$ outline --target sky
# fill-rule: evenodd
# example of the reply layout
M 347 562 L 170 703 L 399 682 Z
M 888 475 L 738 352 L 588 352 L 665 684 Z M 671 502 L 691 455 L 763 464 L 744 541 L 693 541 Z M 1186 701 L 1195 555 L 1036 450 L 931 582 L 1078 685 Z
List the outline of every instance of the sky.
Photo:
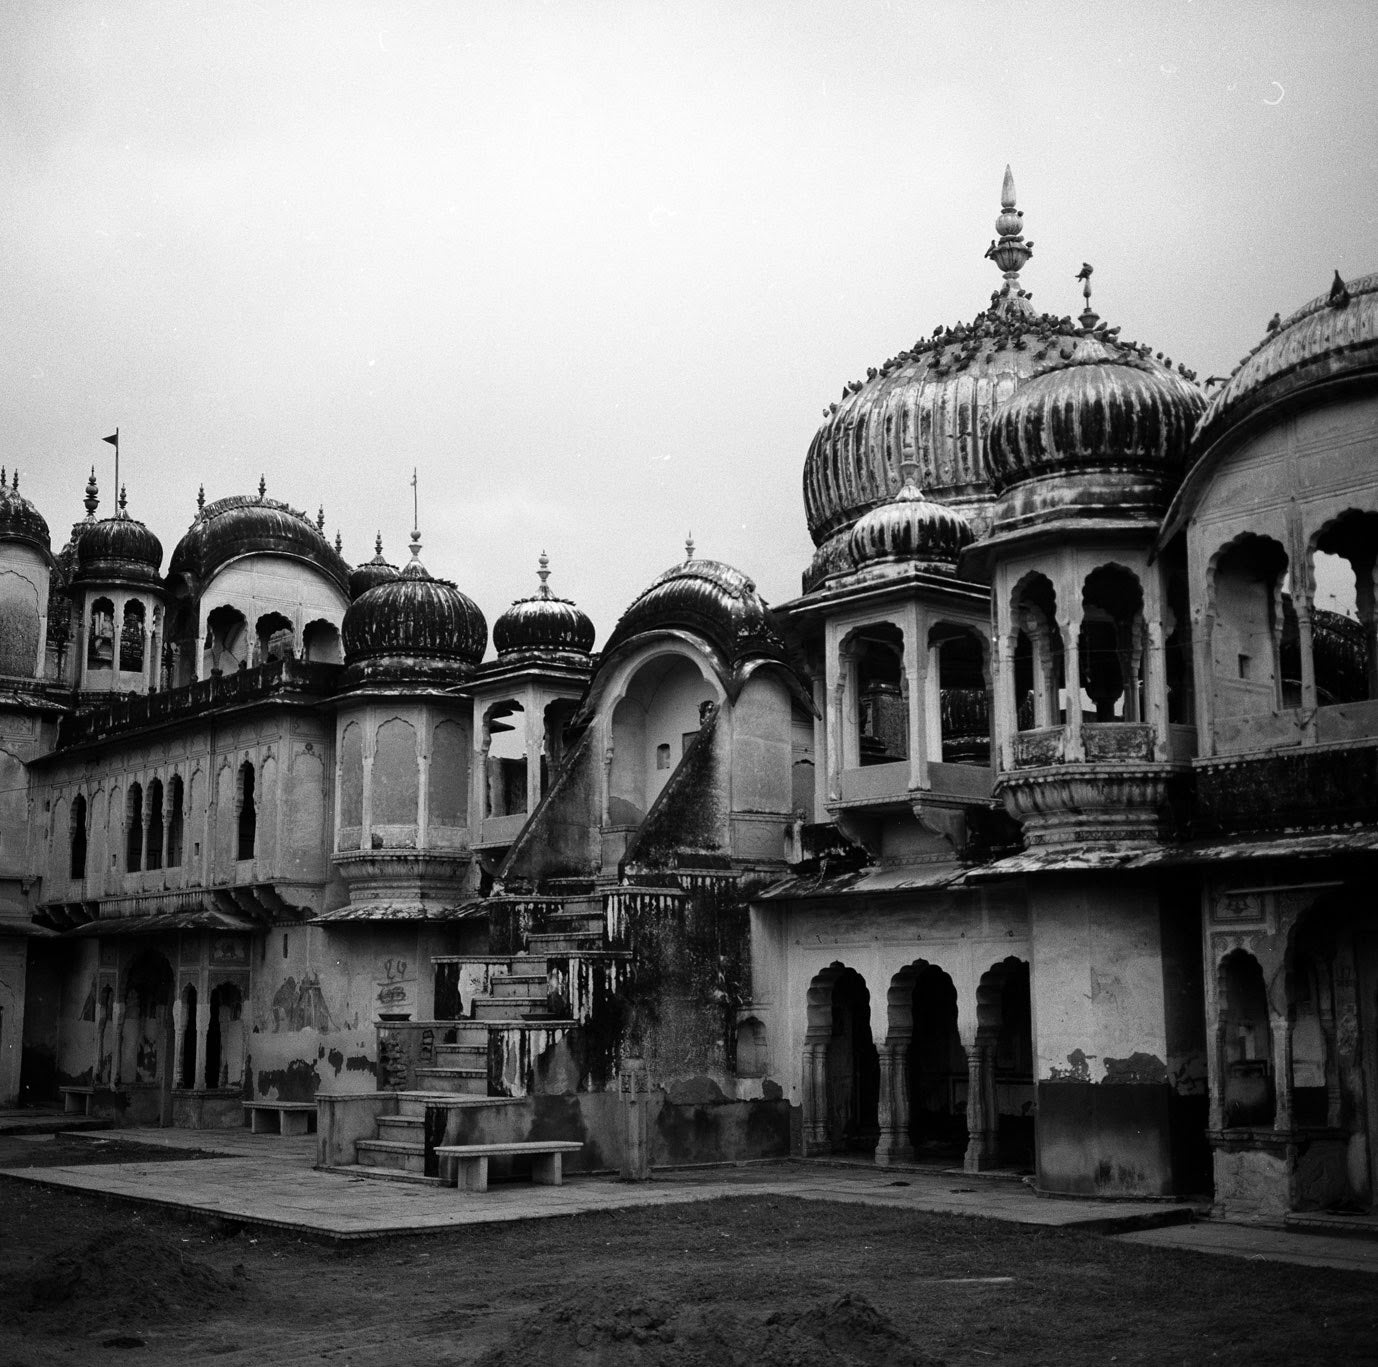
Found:
M 0 9 L 0 451 L 63 544 L 94 463 L 107 515 L 114 508 L 113 449 L 100 440 L 118 426 L 130 509 L 172 549 L 206 499 L 257 490 L 324 518 L 352 563 L 371 557 L 377 530 L 393 563 L 406 563 L 416 468 L 424 564 L 468 592 L 489 619 L 535 588 L 537 555 L 550 553 L 553 589 L 589 611 L 603 641 L 635 595 L 694 545 L 750 574 L 770 602 L 796 597 L 811 550 L 800 493 L 803 462 L 823 409 L 845 384 L 939 325 L 971 319 L 1000 281 L 987 260 L 1005 164 L 1012 164 L 1034 256 L 1022 277 L 1040 309 L 1078 313 L 1080 263 L 1094 263 L 1095 307 L 1109 323 L 1205 375 L 1230 373 L 1278 309 L 1285 315 L 1345 276 L 1377 270 L 1378 96 L 1372 76 L 1378 5 L 1354 3 L 817 3 L 350 3 L 76 3 L 18 0 Z

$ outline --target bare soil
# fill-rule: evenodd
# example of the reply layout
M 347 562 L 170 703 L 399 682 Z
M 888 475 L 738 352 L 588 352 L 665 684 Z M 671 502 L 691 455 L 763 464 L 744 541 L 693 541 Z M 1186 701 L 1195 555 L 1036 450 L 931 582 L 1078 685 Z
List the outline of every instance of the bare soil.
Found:
M 445 1367 L 893 1367 L 971 1364 L 1322 1364 L 1378 1362 L 1378 1283 L 1365 1274 L 1240 1261 L 1124 1244 L 1099 1236 L 789 1198 L 752 1198 L 587 1215 L 340 1245 L 226 1224 L 0 1178 L 0 1367 L 109 1363 L 332 1364 Z

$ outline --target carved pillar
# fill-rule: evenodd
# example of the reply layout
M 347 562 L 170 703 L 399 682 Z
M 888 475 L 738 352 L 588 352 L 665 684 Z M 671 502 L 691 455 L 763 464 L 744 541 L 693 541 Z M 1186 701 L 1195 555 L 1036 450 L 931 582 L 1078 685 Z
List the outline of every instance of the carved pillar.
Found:
M 1144 685 L 1146 708 L 1145 720 L 1154 728 L 1154 758 L 1161 761 L 1170 758 L 1169 712 L 1167 694 L 1166 641 L 1163 623 L 1159 619 L 1146 624 L 1147 654 Z
M 932 706 L 929 684 L 930 669 L 936 673 L 928 657 L 929 653 L 919 639 L 920 629 L 916 615 L 911 612 L 906 620 L 903 640 L 902 691 L 906 703 L 907 749 L 909 766 L 908 785 L 910 789 L 929 789 L 928 765 L 931 759 L 941 759 L 940 744 L 936 754 L 930 755 L 930 742 L 925 714 Z
M 1227 1023 L 1218 1017 L 1223 1004 L 1217 1001 L 1216 1007 L 1217 1017 L 1212 1046 L 1208 1055 L 1208 1077 L 1209 1093 L 1208 1130 L 1218 1132 L 1224 1128 L 1224 1090 L 1227 1073 L 1227 1046 L 1228 1030 Z
M 1014 633 L 1000 633 L 996 639 L 996 659 L 994 683 L 994 733 L 997 739 L 999 766 L 1002 771 L 1009 772 L 1014 768 L 1013 737 L 1018 728 L 1018 701 L 1016 693 L 1014 659 L 1017 639 Z
M 998 1114 L 994 1091 L 994 1040 L 978 1039 L 976 1043 L 966 1048 L 968 1063 L 968 1100 L 967 1107 L 968 1143 L 963 1167 L 968 1171 L 981 1171 L 995 1166 L 998 1160 L 997 1139 Z
M 879 1137 L 874 1160 L 879 1165 L 913 1161 L 914 1153 L 909 1135 L 910 1119 L 910 1101 L 908 1083 L 908 1052 L 910 1041 L 907 1036 L 888 1040 L 878 1048 L 880 1071 L 878 1116 L 879 1122 Z
M 1069 760 L 1080 760 L 1084 758 L 1082 732 L 1081 671 L 1079 653 L 1082 618 L 1080 612 L 1070 614 L 1058 623 L 1063 639 L 1064 663 L 1064 690 L 1066 702 L 1065 726 L 1066 730 L 1065 757 Z
M 1274 1065 L 1275 1109 L 1274 1129 L 1278 1132 L 1289 1133 L 1293 1127 L 1293 1107 L 1292 1022 L 1285 1017 L 1271 1021 Z
M 1297 618 L 1301 675 L 1301 704 L 1304 714 L 1304 735 L 1314 738 L 1314 713 L 1317 706 L 1317 696 L 1313 650 L 1313 619 L 1311 602 L 1298 594 L 1294 594 L 1294 606 Z M 1275 646 L 1279 700 L 1281 705 L 1281 682 L 1280 644 L 1281 628 L 1279 624 Z
M 195 1072 L 192 1085 L 199 1088 L 206 1086 L 205 1077 L 207 1058 L 208 1035 L 211 1013 L 208 992 L 198 996 L 195 1027 L 196 1031 Z
M 178 1087 L 181 1081 L 180 1074 L 181 1062 L 183 1057 L 186 1022 L 186 1012 L 184 1004 L 179 996 L 171 1005 L 174 1029 L 172 1059 L 161 1060 L 162 1076 L 171 1080 L 171 1086 Z
M 1202 613 L 1193 619 L 1192 648 L 1194 657 L 1197 737 L 1197 756 L 1206 758 L 1214 753 L 1213 728 L 1215 709 L 1215 692 L 1217 684 L 1214 662 L 1214 636 L 1215 616 L 1214 611 Z
M 110 1086 L 118 1088 L 122 1081 L 122 1064 L 125 1006 L 122 999 L 118 999 L 113 1003 L 112 1012 L 113 1037 Z
M 826 1062 L 827 1042 L 806 1042 L 803 1050 L 802 1077 L 805 1106 L 803 1133 L 805 1155 L 829 1151 Z

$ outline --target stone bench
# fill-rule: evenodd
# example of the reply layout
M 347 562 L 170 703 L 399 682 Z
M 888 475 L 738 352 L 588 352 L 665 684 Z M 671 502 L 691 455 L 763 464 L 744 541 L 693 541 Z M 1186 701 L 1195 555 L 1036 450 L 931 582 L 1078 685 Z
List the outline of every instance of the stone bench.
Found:
M 493 1156 L 527 1156 L 531 1158 L 532 1181 L 537 1184 L 560 1186 L 563 1181 L 563 1154 L 579 1151 L 583 1146 L 580 1141 L 538 1141 L 437 1146 L 435 1151 L 441 1163 L 440 1172 L 442 1183 L 456 1186 L 459 1190 L 480 1193 L 488 1190 L 488 1159 Z
M 85 1116 L 90 1114 L 95 1087 L 87 1085 L 85 1086 L 63 1086 L 59 1088 L 63 1098 L 63 1106 L 64 1114 Z
M 255 1100 L 241 1102 L 253 1134 L 305 1135 L 316 1131 L 316 1102 L 290 1102 L 266 1100 Z

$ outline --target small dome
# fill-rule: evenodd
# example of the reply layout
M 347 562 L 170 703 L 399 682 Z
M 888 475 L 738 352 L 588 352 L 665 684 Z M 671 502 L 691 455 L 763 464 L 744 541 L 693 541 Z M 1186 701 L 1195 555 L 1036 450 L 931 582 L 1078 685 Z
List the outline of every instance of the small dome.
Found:
M 80 536 L 76 543 L 76 582 L 131 581 L 158 585 L 163 551 L 159 539 L 145 524 L 128 516 L 126 509 L 126 494 L 121 489 L 118 513 L 112 517 L 81 524 Z
M 349 592 L 351 600 L 356 599 L 371 588 L 399 577 L 399 569 L 383 558 L 381 532 L 376 536 L 375 555 L 372 559 L 357 566 L 349 575 Z
M 419 561 L 419 541 L 412 542 L 413 560 L 395 577 L 366 590 L 346 611 L 342 631 L 345 661 L 357 677 L 425 677 L 469 672 L 480 662 L 487 647 L 488 627 L 480 609 L 452 583 L 431 577 Z
M 1274 327 L 1221 388 L 1216 390 L 1197 429 L 1195 445 L 1202 452 L 1234 425 L 1259 411 L 1313 385 L 1373 371 L 1378 367 L 1378 272 L 1347 283 L 1336 273 L 1328 293 L 1320 295 Z
M 584 657 L 578 662 L 585 663 L 593 645 L 596 630 L 590 618 L 571 601 L 554 596 L 548 588 L 548 558 L 543 550 L 539 559 L 540 588 L 536 595 L 517 600 L 494 622 L 493 643 L 501 660 L 512 663 L 521 658 L 570 654 Z
M 169 564 L 169 574 L 187 573 L 198 586 L 204 586 L 220 567 L 239 556 L 254 553 L 276 554 L 306 562 L 332 579 L 344 593 L 348 591 L 350 570 L 336 549 L 329 544 L 319 526 L 304 513 L 267 497 L 261 480 L 259 496 L 232 496 L 203 507 L 175 549 Z
M 690 558 L 661 574 L 629 607 L 615 627 L 603 652 L 604 661 L 631 638 L 648 632 L 679 629 L 695 633 L 717 648 L 731 665 L 755 655 L 785 661 L 785 648 L 771 620 L 769 608 L 758 594 L 754 582 L 735 568 L 714 560 Z
M 1206 402 L 1196 384 L 1157 361 L 1138 354 L 1080 358 L 1031 379 L 992 413 L 988 448 L 993 484 L 1001 495 L 994 517 L 1001 528 L 1053 512 L 1075 511 L 1079 516 L 1159 516 L 1185 472 L 1191 434 Z
M 860 569 L 888 563 L 900 563 L 939 573 L 952 573 L 962 549 L 974 539 L 971 526 L 963 515 L 925 497 L 915 481 L 917 464 L 905 461 L 905 483 L 893 500 L 870 510 L 853 527 L 848 542 L 853 563 Z
M 6 486 L 4 470 L 0 468 L 0 541 L 10 541 L 27 543 L 45 552 L 51 551 L 50 531 L 46 522 L 33 503 L 18 492 L 18 470 L 14 472 L 11 485 Z

